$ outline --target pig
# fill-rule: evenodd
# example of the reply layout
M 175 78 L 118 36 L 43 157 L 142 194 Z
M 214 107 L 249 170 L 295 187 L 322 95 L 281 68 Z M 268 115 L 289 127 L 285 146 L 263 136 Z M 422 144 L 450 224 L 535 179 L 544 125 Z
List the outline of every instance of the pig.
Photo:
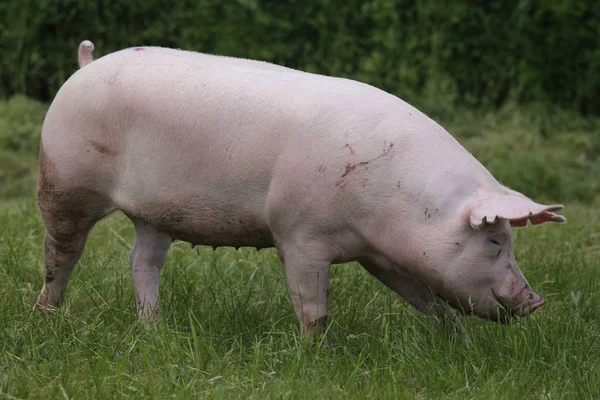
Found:
M 37 199 L 45 227 L 45 282 L 35 305 L 42 310 L 55 310 L 94 224 L 118 209 L 131 219 L 137 236 L 130 254 L 137 310 L 142 321 L 159 319 L 159 275 L 174 239 L 197 245 L 277 248 L 303 335 L 323 334 L 327 322 L 330 265 L 355 261 L 420 312 L 454 324 L 468 343 L 468 338 L 456 314 L 465 314 L 503 323 L 530 314 L 547 301 L 534 292 L 515 261 L 512 229 L 549 222 L 563 223 L 567 220 L 554 212 L 563 209 L 563 204 L 542 205 L 502 184 L 441 126 L 402 99 L 365 83 L 300 71 L 265 62 L 159 47 L 125 48 L 92 61 L 93 43 L 85 41 L 79 49 L 81 67 L 60 88 L 45 117 L 41 134 Z

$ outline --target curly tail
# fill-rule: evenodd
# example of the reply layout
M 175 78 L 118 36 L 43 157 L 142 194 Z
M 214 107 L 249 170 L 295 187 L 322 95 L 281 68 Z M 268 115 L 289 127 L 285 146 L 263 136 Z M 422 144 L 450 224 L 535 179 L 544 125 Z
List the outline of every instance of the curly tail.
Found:
M 78 54 L 78 58 L 80 69 L 89 64 L 93 61 L 92 53 L 94 49 L 94 46 L 92 42 L 88 40 L 84 40 L 79 46 Z

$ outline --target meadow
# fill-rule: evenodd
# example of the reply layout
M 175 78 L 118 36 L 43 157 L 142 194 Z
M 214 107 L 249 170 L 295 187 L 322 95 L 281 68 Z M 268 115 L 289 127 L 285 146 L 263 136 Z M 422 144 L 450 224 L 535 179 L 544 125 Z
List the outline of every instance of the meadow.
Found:
M 53 315 L 33 311 L 33 303 L 43 284 L 43 227 L 34 196 L 39 133 L 47 105 L 19 96 L 0 103 L 0 398 L 290 398 L 430 398 L 473 399 L 488 398 L 583 399 L 600 398 L 600 163 L 600 128 L 597 121 L 563 112 L 537 113 L 535 108 L 507 107 L 491 114 L 460 111 L 435 117 L 496 175 L 499 180 L 539 201 L 564 203 L 567 225 L 549 224 L 514 231 L 517 261 L 535 290 L 550 301 L 533 315 L 507 327 L 470 317 L 461 317 L 473 343 L 469 349 L 450 330 L 440 329 L 369 275 L 356 262 L 332 267 L 329 327 L 322 341 L 310 342 L 301 338 L 276 250 L 196 247 L 176 241 L 161 276 L 162 322 L 152 328 L 137 321 L 128 255 L 134 239 L 132 224 L 118 212 L 97 224 L 71 279 L 61 308 Z

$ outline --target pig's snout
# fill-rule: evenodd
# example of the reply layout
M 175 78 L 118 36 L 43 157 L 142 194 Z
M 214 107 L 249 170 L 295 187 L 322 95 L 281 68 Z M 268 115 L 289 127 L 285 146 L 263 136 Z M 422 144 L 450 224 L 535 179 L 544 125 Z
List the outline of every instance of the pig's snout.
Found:
M 540 296 L 534 292 L 520 270 L 515 265 L 510 263 L 502 286 L 499 292 L 492 291 L 498 301 L 504 310 L 500 313 L 510 314 L 514 317 L 524 317 L 532 313 L 541 306 L 546 303 L 546 299 Z
M 492 291 L 494 293 L 496 301 L 495 302 L 496 306 L 501 306 L 497 310 L 499 319 L 501 323 L 507 323 L 511 321 L 515 322 L 517 317 L 524 317 L 532 313 L 541 306 L 546 303 L 546 299 L 533 292 L 529 287 L 525 287 L 519 294 L 511 299 L 503 298 L 498 296 Z
M 538 308 L 545 304 L 547 300 L 530 290 L 529 293 L 528 299 L 516 310 L 516 314 L 521 317 L 525 317 L 525 316 L 534 312 Z

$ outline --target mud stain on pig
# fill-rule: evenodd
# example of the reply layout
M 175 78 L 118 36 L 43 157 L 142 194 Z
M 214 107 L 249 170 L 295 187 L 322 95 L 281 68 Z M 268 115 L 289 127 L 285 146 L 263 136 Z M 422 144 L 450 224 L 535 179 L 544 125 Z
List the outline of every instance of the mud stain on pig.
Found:
M 351 155 L 354 156 L 356 155 L 354 150 L 350 144 L 346 144 L 344 147 L 348 149 Z
M 346 177 L 347 175 L 357 168 L 357 166 L 367 165 L 370 162 L 368 161 L 364 161 L 356 164 L 348 163 L 345 168 L 345 170 L 341 177 L 342 178 Z
M 340 186 L 345 178 L 359 167 L 365 167 L 365 170 L 368 169 L 368 165 L 378 160 L 388 154 L 392 149 L 394 145 L 393 141 L 388 145 L 385 141 L 386 144 L 383 152 L 379 155 L 369 160 L 355 163 L 348 162 L 345 167 L 343 172 L 339 179 L 336 182 L 335 186 Z
M 354 164 L 348 163 L 345 168 L 345 170 L 341 177 L 339 178 L 343 179 L 345 177 L 356 168 L 356 164 Z M 336 185 L 337 187 L 337 184 Z
M 45 254 L 45 280 L 48 284 L 54 281 L 59 270 L 68 265 L 68 261 L 81 248 L 80 244 L 93 224 L 107 214 L 107 210 L 109 203 L 102 195 L 82 186 L 61 180 L 53 161 L 47 155 L 41 143 L 39 159 L 39 171 L 37 189 L 38 204 L 43 218 L 46 231 L 44 254 Z
M 320 317 L 316 320 L 310 321 L 303 317 L 305 325 L 306 333 L 321 333 L 325 330 L 327 322 L 328 317 L 326 314 L 325 316 Z
M 135 47 L 137 48 L 132 49 L 137 52 L 139 51 L 143 51 L 146 49 L 142 47 Z
M 104 123 L 101 122 L 100 129 L 97 133 L 94 138 L 89 139 L 88 141 L 93 149 L 94 150 L 99 153 L 111 157 L 116 157 L 119 153 L 118 148 L 119 148 L 114 131 L 111 127 Z
M 64 231 L 67 236 L 75 233 L 67 230 L 77 230 L 104 212 L 105 200 L 101 195 L 92 190 L 78 185 L 68 184 L 60 179 L 53 161 L 49 159 L 41 143 L 39 161 L 39 171 L 37 189 L 38 203 L 44 217 L 47 227 L 55 222 L 57 226 L 50 226 L 60 231 Z
M 143 221 L 153 226 L 173 239 L 184 241 L 196 245 L 219 246 L 267 248 L 274 246 L 273 237 L 268 227 L 257 217 L 244 212 L 226 204 L 192 204 L 183 200 L 180 204 L 155 204 L 140 210 L 122 210 L 129 218 Z
M 37 190 L 38 201 L 41 205 L 50 204 L 58 191 L 58 181 L 53 163 L 46 156 L 43 145 L 41 144 L 39 164 L 39 172 Z
M 89 142 L 94 149 L 95 150 L 101 154 L 113 157 L 118 155 L 118 152 L 112 148 L 105 144 L 99 142 L 92 139 L 90 139 Z

